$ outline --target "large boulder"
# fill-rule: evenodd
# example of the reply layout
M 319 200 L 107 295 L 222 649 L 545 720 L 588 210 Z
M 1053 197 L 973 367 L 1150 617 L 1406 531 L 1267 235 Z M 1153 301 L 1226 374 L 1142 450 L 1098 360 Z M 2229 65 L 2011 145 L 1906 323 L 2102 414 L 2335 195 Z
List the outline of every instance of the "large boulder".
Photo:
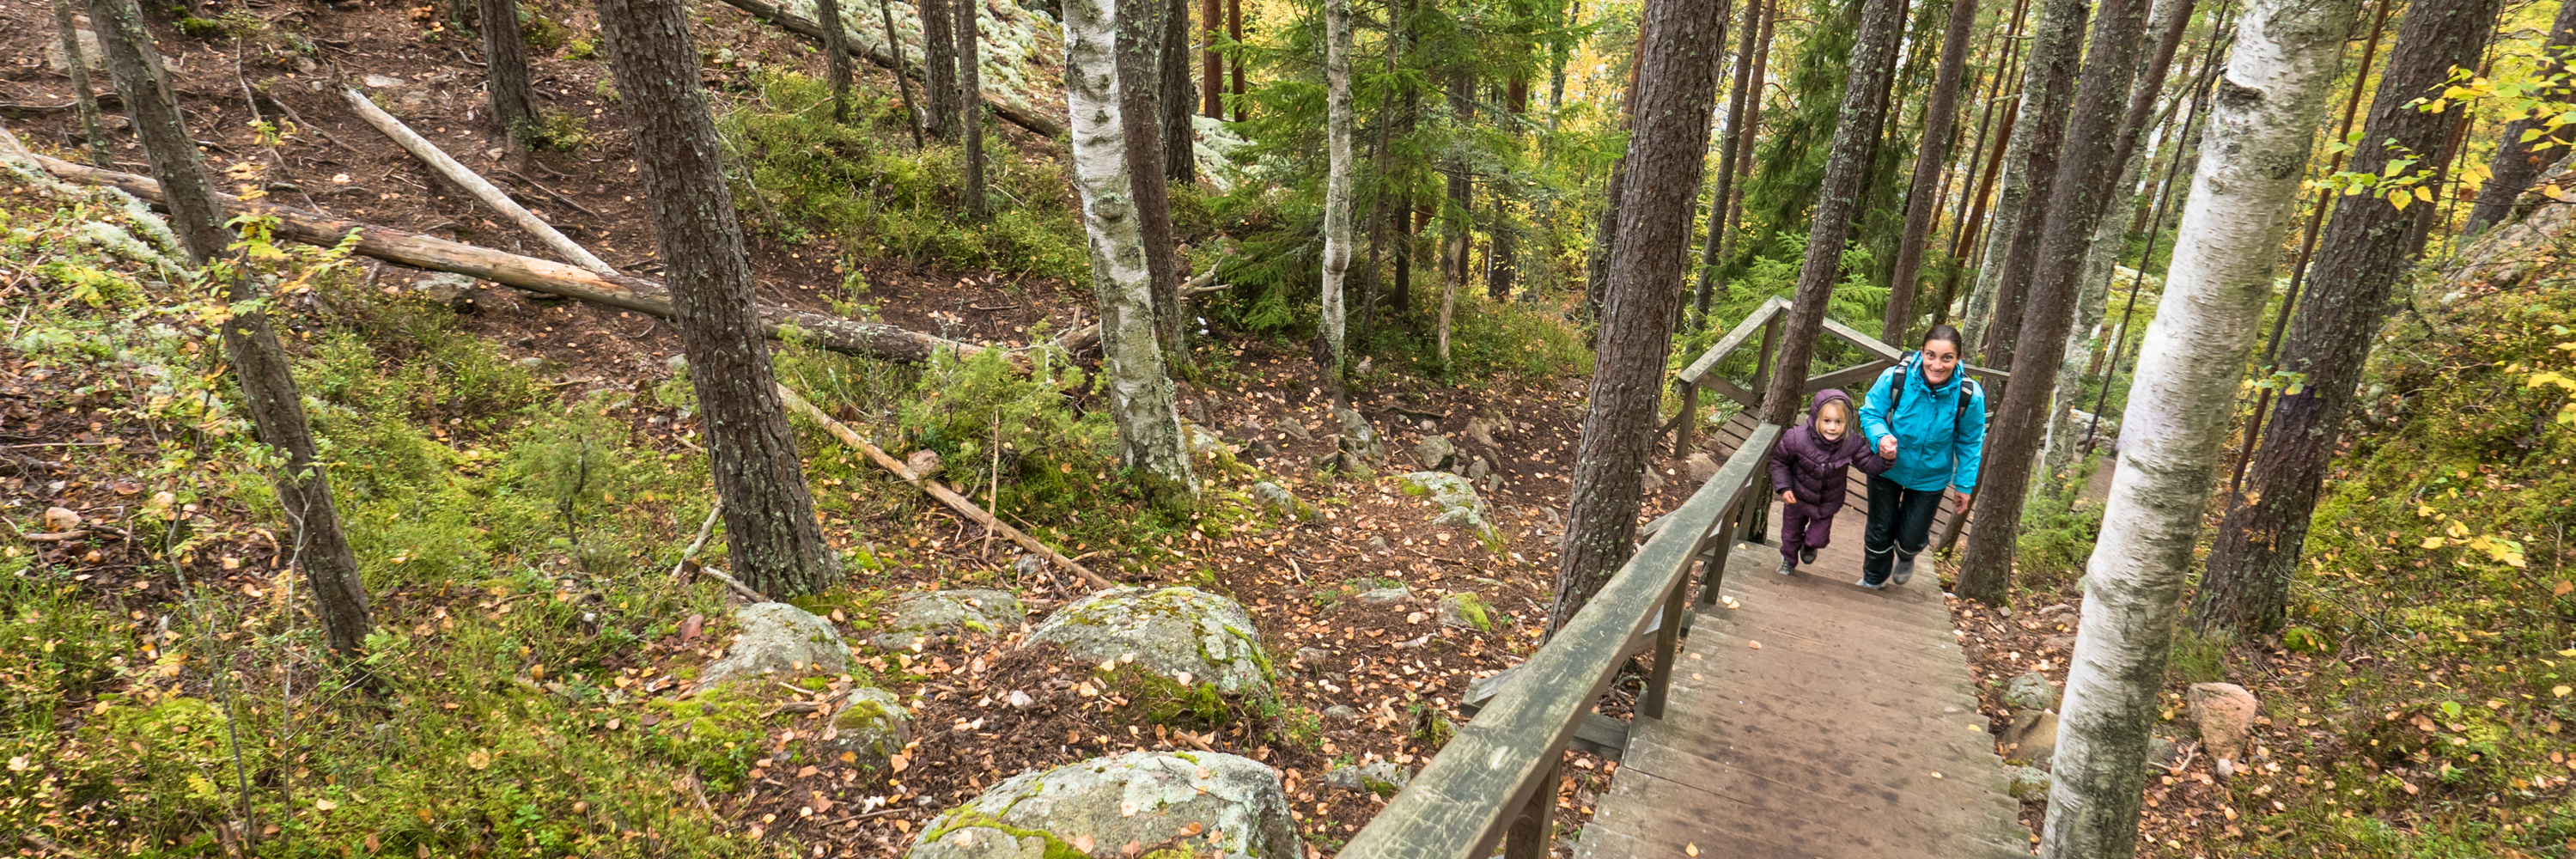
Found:
M 708 688 L 740 678 L 778 672 L 824 671 L 837 673 L 847 669 L 851 652 L 830 622 L 786 603 L 769 602 L 745 605 L 734 612 L 740 633 L 721 658 L 700 671 L 696 688 Z
M 2229 683 L 2197 683 L 2190 686 L 2185 697 L 2192 719 L 2200 734 L 2204 749 L 2217 760 L 2216 771 L 2221 776 L 2230 775 L 2236 763 L 2242 759 L 2254 720 L 2259 710 L 2259 702 L 2249 691 L 2238 685 Z
M 2044 675 L 2036 672 L 2029 672 L 2017 676 L 2008 681 L 2003 696 L 2003 701 L 2018 710 L 2054 710 L 2059 698 L 2059 692 Z
M 898 598 L 883 631 L 872 639 L 873 644 L 886 649 L 910 648 L 916 638 L 971 633 L 991 635 L 1018 628 L 1023 622 L 1025 611 L 1016 596 L 1003 590 L 959 589 L 909 593 Z
M 1432 521 L 1436 524 L 1475 528 L 1481 538 L 1491 543 L 1498 537 L 1490 523 L 1490 509 L 1470 482 L 1459 475 L 1436 471 L 1421 471 L 1403 475 L 1404 492 L 1424 496 L 1439 508 L 1440 512 Z
M 2016 714 L 2013 724 L 2007 727 L 2001 739 L 2002 755 L 2007 761 L 2025 761 L 2037 766 L 2046 767 L 2053 757 L 2054 748 L 2058 741 L 2059 723 L 2057 714 L 2039 710 L 2024 710 Z
M 832 715 L 831 723 L 821 741 L 845 762 L 871 770 L 883 765 L 909 742 L 912 721 L 909 713 L 892 693 L 876 687 L 860 687 L 850 691 Z
M 1019 775 L 998 783 L 973 800 L 934 819 L 916 839 L 906 859 L 1016 859 L 1137 856 L 1150 847 L 1166 845 L 1178 855 L 1204 856 L 1209 850 L 1228 859 L 1299 859 L 1304 854 L 1291 820 L 1288 798 L 1279 774 L 1267 766 L 1241 756 L 1219 753 L 1135 752 Z
M 1073 660 L 1089 664 L 1130 663 L 1185 686 L 1210 685 L 1227 696 L 1269 696 L 1271 689 L 1271 664 L 1260 643 L 1258 631 L 1242 606 L 1234 600 L 1191 587 L 1176 586 L 1153 589 L 1126 587 L 1102 590 L 1065 606 L 1039 624 L 1023 641 L 1023 649 L 1054 646 Z

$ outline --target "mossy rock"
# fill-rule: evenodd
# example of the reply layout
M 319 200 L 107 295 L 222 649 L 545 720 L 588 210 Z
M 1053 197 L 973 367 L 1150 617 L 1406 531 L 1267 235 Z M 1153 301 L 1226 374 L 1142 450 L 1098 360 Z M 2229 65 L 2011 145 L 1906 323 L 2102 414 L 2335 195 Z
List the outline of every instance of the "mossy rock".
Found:
M 1297 859 L 1304 854 L 1291 820 L 1288 798 L 1279 774 L 1260 762 L 1224 753 L 1134 752 L 1016 776 L 993 786 L 975 799 L 941 815 L 922 830 L 907 854 L 907 859 L 1067 859 L 1124 856 L 1129 845 L 1167 845 L 1204 857 L 1210 849 L 1229 859 Z
M 912 718 L 897 697 L 888 691 L 874 687 L 859 687 L 850 691 L 832 717 L 829 738 L 823 742 L 839 760 L 869 770 L 880 768 L 910 740 Z
M 1260 643 L 1259 633 L 1242 606 L 1231 599 L 1191 587 L 1179 586 L 1154 589 L 1127 587 L 1100 591 L 1068 605 L 1047 618 L 1024 640 L 1023 649 L 1054 647 L 1071 660 L 1094 665 L 1135 666 L 1184 686 L 1209 685 L 1224 696 L 1268 698 L 1272 695 L 1272 665 Z
M 916 638 L 970 633 L 986 635 L 996 635 L 1018 628 L 1024 620 L 1025 610 L 1016 596 L 1006 591 L 977 589 L 957 589 L 905 594 L 897 599 L 885 631 L 870 640 L 884 650 L 910 648 Z
M 830 622 L 791 605 L 776 602 L 748 604 L 736 610 L 735 615 L 741 635 L 727 647 L 726 654 L 700 673 L 699 689 L 746 677 L 779 672 L 821 671 L 838 674 L 848 668 L 850 651 Z
M 1490 631 L 1493 627 L 1491 606 L 1479 595 L 1472 592 L 1456 592 L 1442 595 L 1438 608 L 1438 621 L 1446 626 Z
M 1432 518 L 1432 523 L 1474 529 L 1481 540 L 1490 547 L 1499 545 L 1500 535 L 1490 523 L 1490 510 L 1470 481 L 1458 475 L 1439 471 L 1420 471 L 1402 475 L 1403 489 L 1407 494 L 1424 497 L 1440 508 L 1440 512 Z

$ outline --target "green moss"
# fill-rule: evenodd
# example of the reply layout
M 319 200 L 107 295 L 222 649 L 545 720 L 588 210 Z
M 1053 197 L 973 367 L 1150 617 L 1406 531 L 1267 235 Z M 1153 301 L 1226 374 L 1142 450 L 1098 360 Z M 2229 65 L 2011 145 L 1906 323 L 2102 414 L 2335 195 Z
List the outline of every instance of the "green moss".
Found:
M 1489 631 L 1493 628 L 1489 618 L 1490 606 L 1481 596 L 1472 592 L 1460 592 L 1445 596 L 1444 600 L 1454 605 L 1461 616 L 1468 621 L 1477 629 L 1483 631 Z

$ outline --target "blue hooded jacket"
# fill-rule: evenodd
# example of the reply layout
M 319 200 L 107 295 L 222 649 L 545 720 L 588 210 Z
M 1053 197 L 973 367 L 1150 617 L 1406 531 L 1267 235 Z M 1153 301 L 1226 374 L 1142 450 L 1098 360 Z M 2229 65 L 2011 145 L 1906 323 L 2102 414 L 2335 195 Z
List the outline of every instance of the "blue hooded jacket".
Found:
M 1967 383 L 1964 365 L 1939 387 L 1930 386 L 1919 368 L 1920 353 L 1881 373 L 1868 390 L 1858 417 L 1859 426 L 1873 449 L 1891 433 L 1898 441 L 1897 461 L 1882 476 L 1906 488 L 1921 491 L 1937 491 L 1949 486 L 1967 494 L 1976 487 L 1987 425 L 1983 387 Z M 1907 385 L 1895 415 L 1887 413 L 1892 384 Z M 1959 396 L 1970 397 L 1964 419 L 1959 409 Z

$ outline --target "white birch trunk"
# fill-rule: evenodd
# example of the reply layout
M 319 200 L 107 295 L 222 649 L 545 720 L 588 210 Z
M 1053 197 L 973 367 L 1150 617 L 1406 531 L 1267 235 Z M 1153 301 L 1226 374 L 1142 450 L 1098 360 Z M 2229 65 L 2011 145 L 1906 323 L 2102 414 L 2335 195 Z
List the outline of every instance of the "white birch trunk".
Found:
M 1325 368 L 1329 383 L 1338 391 L 1347 367 L 1344 285 L 1351 255 L 1351 140 L 1352 114 L 1349 75 L 1349 56 L 1352 38 L 1348 0 L 1326 0 L 1326 76 L 1328 91 L 1328 136 L 1329 164 L 1323 228 L 1324 236 L 1321 294 L 1321 326 L 1330 365 Z
M 1064 66 L 1075 182 L 1081 195 L 1102 335 L 1102 371 L 1109 377 L 1108 394 L 1118 433 L 1120 463 L 1156 494 L 1195 500 L 1198 488 L 1183 440 L 1173 390 L 1156 336 L 1150 281 L 1126 158 L 1126 141 L 1122 132 L 1114 5 L 1107 0 L 1067 0 L 1063 5 L 1067 58 Z
M 2244 12 L 2203 140 L 2205 155 L 2185 207 L 2163 297 L 2141 347 L 2102 532 L 2089 562 L 2082 621 L 2067 683 L 2041 855 L 2053 859 L 2127 859 L 2135 853 L 2150 726 L 2154 723 L 2182 593 L 2237 392 L 2319 123 L 2356 5 L 2355 0 L 2254 0 Z

